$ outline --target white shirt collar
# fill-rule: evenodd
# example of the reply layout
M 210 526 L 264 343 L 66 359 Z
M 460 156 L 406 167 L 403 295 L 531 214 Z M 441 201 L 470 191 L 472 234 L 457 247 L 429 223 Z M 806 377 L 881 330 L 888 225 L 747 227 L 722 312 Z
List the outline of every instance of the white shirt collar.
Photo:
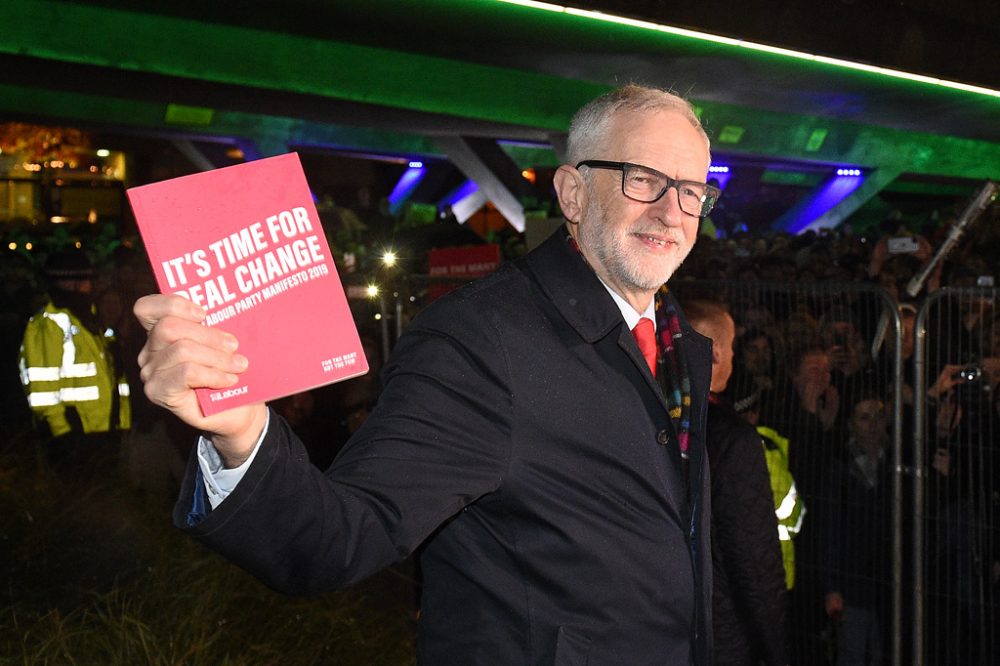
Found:
M 650 319 L 654 325 L 654 331 L 656 326 L 655 311 L 655 298 L 651 299 L 649 304 L 645 310 L 641 313 L 637 312 L 628 302 L 601 280 L 602 284 L 609 293 L 620 310 L 623 317 L 630 330 L 634 328 L 641 318 L 645 318 Z

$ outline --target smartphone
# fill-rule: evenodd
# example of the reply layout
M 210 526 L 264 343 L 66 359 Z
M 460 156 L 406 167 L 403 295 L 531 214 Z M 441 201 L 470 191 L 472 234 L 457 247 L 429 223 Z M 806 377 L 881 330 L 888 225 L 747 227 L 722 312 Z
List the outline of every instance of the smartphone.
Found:
M 902 236 L 898 237 L 892 237 L 888 239 L 888 253 L 897 254 L 913 253 L 917 251 L 919 247 L 917 240 L 913 237 L 909 236 Z

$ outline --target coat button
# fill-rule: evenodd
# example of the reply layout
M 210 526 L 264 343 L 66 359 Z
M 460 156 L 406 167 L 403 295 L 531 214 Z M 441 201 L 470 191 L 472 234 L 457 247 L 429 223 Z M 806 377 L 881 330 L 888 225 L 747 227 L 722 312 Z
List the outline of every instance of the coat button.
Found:
M 663 429 L 657 432 L 656 439 L 657 443 L 664 446 L 670 444 L 670 435 L 667 429 Z

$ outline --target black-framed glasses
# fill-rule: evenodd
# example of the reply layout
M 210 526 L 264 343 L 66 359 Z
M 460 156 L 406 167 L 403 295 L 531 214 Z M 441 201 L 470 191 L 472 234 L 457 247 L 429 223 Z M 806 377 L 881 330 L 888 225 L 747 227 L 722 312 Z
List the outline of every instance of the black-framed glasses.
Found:
M 654 169 L 633 163 L 598 160 L 583 160 L 576 165 L 577 170 L 583 166 L 592 168 L 618 170 L 622 171 L 622 191 L 625 196 L 641 203 L 652 203 L 658 201 L 672 186 L 676 191 L 679 205 L 682 211 L 692 216 L 703 217 L 709 214 L 721 194 L 721 190 L 717 187 L 703 182 L 673 179 Z

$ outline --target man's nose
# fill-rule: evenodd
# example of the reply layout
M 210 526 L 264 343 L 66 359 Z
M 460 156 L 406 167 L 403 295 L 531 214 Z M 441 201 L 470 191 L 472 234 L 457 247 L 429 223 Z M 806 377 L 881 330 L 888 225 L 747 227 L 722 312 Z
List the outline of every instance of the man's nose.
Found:
M 680 225 L 684 218 L 685 214 L 680 208 L 678 194 L 675 186 L 670 186 L 657 201 L 650 204 L 650 214 L 657 218 L 660 222 L 666 226 L 676 226 Z

